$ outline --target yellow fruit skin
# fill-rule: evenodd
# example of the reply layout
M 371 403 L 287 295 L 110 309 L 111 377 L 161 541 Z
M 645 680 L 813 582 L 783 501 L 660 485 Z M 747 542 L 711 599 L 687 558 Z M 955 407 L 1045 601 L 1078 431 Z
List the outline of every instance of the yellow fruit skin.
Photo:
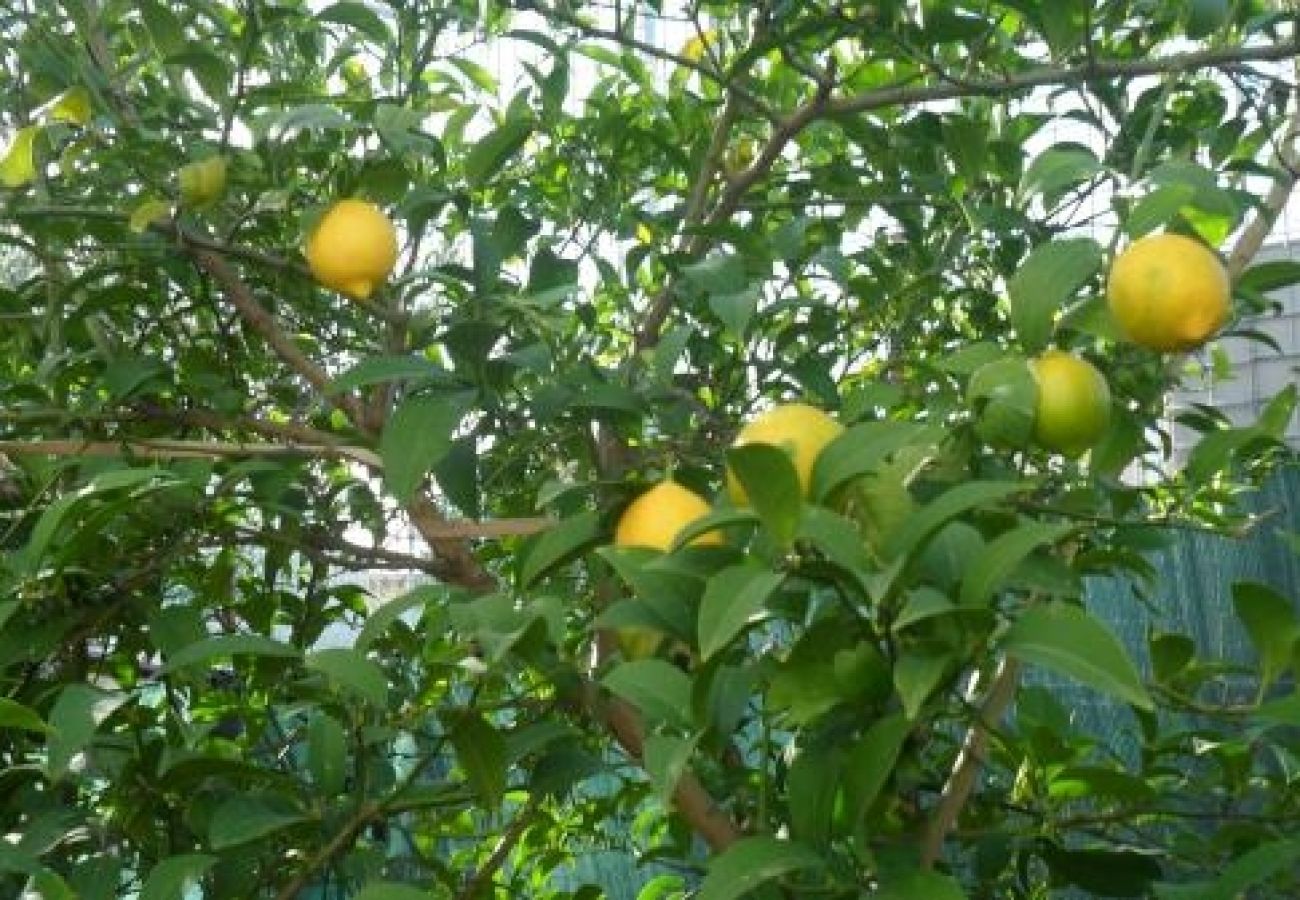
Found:
M 684 528 L 711 511 L 710 504 L 703 498 L 686 488 L 671 481 L 664 481 L 643 493 L 628 506 L 618 521 L 615 532 L 615 545 L 622 547 L 641 547 L 667 552 Z M 694 538 L 690 545 L 718 545 L 723 543 L 720 533 L 711 531 Z
M 1091 364 L 1076 355 L 1053 350 L 1031 361 L 1030 367 L 1038 383 L 1039 392 L 1034 433 L 1036 442 L 1042 447 L 1070 456 L 1080 455 L 1100 441 L 1109 428 L 1111 409 L 1110 390 L 1105 377 Z
M 651 628 L 635 627 L 629 627 L 615 630 L 615 637 L 620 651 L 625 659 L 629 661 L 648 658 L 654 656 L 665 639 L 665 634 Z
M 1193 239 L 1177 234 L 1162 234 L 1143 237 L 1117 256 L 1110 272 L 1107 289 L 1109 306 L 1123 333 L 1132 343 L 1160 352 L 1180 352 L 1197 348 L 1218 331 L 1228 316 L 1231 288 L 1226 270 L 1214 253 Z
M 351 297 L 365 300 L 391 273 L 398 255 L 395 227 L 379 208 L 365 201 L 347 199 L 338 202 L 325 213 L 308 239 L 305 252 L 313 276 L 323 285 Z
M 822 449 L 844 431 L 844 427 L 822 410 L 802 403 L 792 403 L 777 406 L 761 414 L 742 428 L 734 442 L 735 447 L 759 443 L 781 447 L 791 453 L 804 497 L 808 496 L 814 464 Z M 733 502 L 739 506 L 748 505 L 748 499 L 743 487 L 729 468 L 727 474 L 727 490 Z

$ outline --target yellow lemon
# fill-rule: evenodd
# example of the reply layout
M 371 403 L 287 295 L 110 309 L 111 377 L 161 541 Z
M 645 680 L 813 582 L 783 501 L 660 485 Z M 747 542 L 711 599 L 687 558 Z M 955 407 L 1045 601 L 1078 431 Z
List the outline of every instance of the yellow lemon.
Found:
M 1052 350 L 1029 362 L 1038 387 L 1034 435 L 1039 446 L 1070 456 L 1079 455 L 1099 442 L 1109 428 L 1111 409 L 1110 391 L 1105 376 L 1087 361 L 1073 354 Z
M 696 493 L 671 481 L 664 481 L 640 495 L 622 513 L 615 530 L 615 545 L 623 547 L 640 547 L 667 551 L 684 528 L 710 512 L 710 504 Z M 691 545 L 717 545 L 722 543 L 721 533 L 710 531 L 691 540 Z
M 791 456 L 805 497 L 809 493 L 814 463 L 824 447 L 844 431 L 843 426 L 822 410 L 803 403 L 791 403 L 777 406 L 761 414 L 742 428 L 732 445 L 736 447 L 752 444 L 766 444 L 785 449 Z M 727 475 L 727 488 L 732 501 L 738 505 L 747 505 L 748 499 L 743 487 L 729 469 Z
M 365 299 L 389 276 L 395 264 L 398 252 L 396 232 L 392 223 L 378 207 L 361 200 L 345 199 L 332 206 L 321 219 L 307 241 L 306 257 L 314 277 L 323 285 L 351 297 Z
M 1176 234 L 1161 234 L 1144 237 L 1132 244 L 1117 257 L 1110 271 L 1107 289 L 1109 305 L 1123 333 L 1133 343 L 1159 352 L 1191 350 L 1201 345 L 1221 327 L 1228 316 L 1231 288 L 1227 272 L 1215 253 L 1194 239 Z

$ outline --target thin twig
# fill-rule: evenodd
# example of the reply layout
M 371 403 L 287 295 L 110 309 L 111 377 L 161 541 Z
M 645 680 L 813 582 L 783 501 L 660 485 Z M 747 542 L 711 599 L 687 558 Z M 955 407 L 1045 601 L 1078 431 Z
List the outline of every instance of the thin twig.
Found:
M 371 466 L 382 467 L 382 462 L 374 451 L 361 447 L 341 445 L 300 445 L 160 439 L 126 439 L 119 441 L 99 441 L 68 439 L 48 440 L 0 440 L 0 453 L 19 455 L 84 456 L 131 456 L 156 459 L 250 457 L 297 456 L 317 457 L 321 456 L 347 458 Z
M 945 838 L 956 822 L 972 791 L 985 758 L 991 729 L 996 728 L 1014 697 L 1018 683 L 1020 668 L 1018 660 L 1004 655 L 980 708 L 977 720 L 970 725 L 951 772 L 929 821 L 921 848 L 921 866 L 931 869 L 940 856 Z

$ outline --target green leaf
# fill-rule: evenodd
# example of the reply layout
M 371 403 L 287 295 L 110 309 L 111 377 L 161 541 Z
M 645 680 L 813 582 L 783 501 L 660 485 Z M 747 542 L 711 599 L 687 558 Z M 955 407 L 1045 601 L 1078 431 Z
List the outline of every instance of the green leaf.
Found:
M 726 450 L 727 468 L 744 488 L 749 503 L 779 546 L 788 546 L 794 538 L 802 507 L 802 488 L 791 455 L 784 449 L 765 444 L 753 443 Z
M 1045 203 L 1050 205 L 1063 190 L 1088 180 L 1102 170 L 1101 163 L 1090 149 L 1078 145 L 1064 144 L 1048 148 L 1036 157 L 1024 173 L 1018 191 L 1020 197 L 1026 199 L 1039 194 L 1044 195 Z
M 749 326 L 757 310 L 762 290 L 756 285 L 752 285 L 735 292 L 723 293 L 710 293 L 708 300 L 709 307 L 719 318 L 730 332 L 740 339 L 744 339 L 748 332 Z
M 597 511 L 585 511 L 561 521 L 540 535 L 528 550 L 521 567 L 520 580 L 522 586 L 527 587 L 549 571 L 588 549 L 606 536 L 602 517 Z
M 723 569 L 709 579 L 700 606 L 698 622 L 699 647 L 701 655 L 705 661 L 727 646 L 749 625 L 761 619 L 764 615 L 766 602 L 782 583 L 784 576 L 752 561 L 747 561 Z
M 963 606 L 984 606 L 1026 558 L 1038 548 L 1055 544 L 1077 529 L 1075 525 L 1031 523 L 1016 528 L 1001 535 L 988 544 L 964 577 L 958 603 Z
M 432 603 L 445 602 L 449 593 L 445 585 L 422 585 L 387 602 L 370 612 L 354 644 L 356 650 L 363 653 L 367 652 L 372 646 L 401 616 L 409 611 L 426 606 Z
M 227 800 L 214 810 L 208 828 L 208 836 L 211 847 L 216 850 L 223 850 L 258 840 L 306 820 L 303 814 L 291 808 L 286 801 L 277 797 L 264 799 L 247 796 L 235 796 Z
M 894 682 L 903 706 L 904 716 L 910 721 L 916 721 L 924 704 L 943 680 L 955 661 L 955 655 L 945 647 L 918 644 L 904 648 L 896 661 L 894 668 Z
M 1002 646 L 1006 653 L 1024 662 L 1039 665 L 1074 678 L 1083 683 L 1145 710 L 1153 710 L 1153 704 L 1136 668 L 1124 648 L 1107 627 L 1079 607 L 1062 601 L 1030 607 L 1013 622 L 1003 637 Z
M 640 709 L 647 718 L 659 720 L 682 727 L 690 727 L 691 681 L 687 675 L 669 662 L 658 659 L 644 659 L 619 664 L 603 678 L 602 683 L 608 690 Z
M 1217 30 L 1228 21 L 1231 7 L 1229 0 L 1190 0 L 1188 5 L 1187 36 L 1193 39 L 1203 38 Z
M 161 670 L 160 674 L 169 674 L 191 666 L 210 663 L 217 659 L 239 656 L 249 656 L 293 659 L 300 657 L 301 653 L 297 648 L 273 640 L 262 635 L 249 634 L 245 635 L 218 635 L 185 647 L 171 656 Z
M 874 900 L 966 900 L 966 895 L 959 883 L 951 876 L 931 871 L 912 871 L 905 874 L 885 879 L 880 890 L 871 895 Z
M 534 123 L 530 118 L 510 118 L 478 141 L 465 158 L 464 167 L 466 177 L 473 186 L 480 186 L 501 169 L 523 146 L 533 131 Z
M 1051 338 L 1056 315 L 1083 284 L 1096 274 L 1102 264 L 1102 249 L 1096 241 L 1090 238 L 1058 239 L 1035 248 L 1011 279 L 1008 286 L 1011 308 L 1011 320 L 1023 348 L 1029 353 L 1038 353 L 1046 347 Z
M 29 125 L 17 131 L 0 161 L 0 184 L 9 189 L 22 187 L 36 178 L 35 156 L 34 151 L 36 138 L 41 134 L 42 126 Z
M 46 768 L 52 779 L 61 778 L 67 771 L 74 757 L 90 744 L 101 723 L 128 699 L 126 695 L 108 693 L 86 685 L 73 683 L 63 688 L 48 717 L 48 725 L 52 730 L 47 740 Z
M 334 23 L 348 26 L 360 32 L 376 45 L 385 46 L 390 42 L 391 36 L 388 27 L 381 17 L 364 3 L 353 0 L 343 0 L 313 14 L 315 20 L 324 23 Z
M 415 385 L 452 383 L 450 375 L 443 367 L 423 357 L 415 356 L 374 356 L 362 360 L 346 372 L 331 380 L 324 390 L 328 395 L 342 393 L 361 387 L 396 381 L 405 381 Z
M 790 810 L 790 833 L 793 838 L 812 847 L 823 847 L 830 838 L 837 797 L 843 780 L 844 754 L 839 747 L 817 747 L 800 748 L 788 769 L 785 790 Z
M 307 729 L 307 767 L 317 791 L 322 797 L 334 797 L 344 789 L 347 772 L 347 736 L 342 725 L 327 713 L 317 710 L 310 718 Z
M 968 402 L 975 413 L 975 429 L 978 437 L 994 448 L 1016 449 L 1026 446 L 1032 439 L 1037 412 L 1039 393 L 1037 380 L 1025 359 L 1014 356 L 1001 358 L 985 364 L 972 374 L 967 391 Z
M 810 496 L 816 500 L 825 500 L 837 489 L 852 480 L 876 470 L 893 454 L 904 447 L 912 445 L 934 445 L 942 436 L 942 430 L 929 425 L 895 421 L 864 422 L 848 428 L 823 448 L 815 462 L 812 474 Z
M 661 801 L 666 808 L 671 808 L 673 795 L 698 742 L 698 738 L 687 739 L 661 734 L 652 734 L 644 740 L 643 758 L 645 769 Z
M 38 733 L 46 733 L 51 729 L 35 711 L 17 702 L 4 697 L 0 697 L 0 729 L 20 730 Z
M 1237 282 L 1237 288 L 1265 293 L 1274 291 L 1300 283 L 1300 260 L 1289 259 L 1285 260 L 1272 260 L 1255 264 L 1243 272 Z
M 746 276 L 743 256 L 735 253 L 724 253 L 714 255 L 695 262 L 686 264 L 681 267 L 681 273 L 694 287 L 703 292 L 718 295 L 738 295 L 746 286 Z
M 383 460 L 385 483 L 395 498 L 402 503 L 409 502 L 423 483 L 427 474 L 444 458 L 451 446 L 455 431 L 465 414 L 470 398 L 465 394 L 447 395 L 421 394 L 407 397 L 397 406 L 384 429 L 380 445 L 380 453 Z
M 941 527 L 958 516 L 978 507 L 992 505 L 1011 496 L 1032 490 L 1032 482 L 990 481 L 970 481 L 951 488 L 906 519 L 900 528 L 888 536 L 885 545 L 888 557 L 908 556 L 927 538 Z
M 185 900 L 189 889 L 219 861 L 217 857 L 204 854 L 187 854 L 170 857 L 162 860 L 151 869 L 139 896 L 139 900 Z
M 1228 864 L 1216 879 L 1195 884 L 1155 885 L 1155 896 L 1163 900 L 1236 900 L 1246 895 L 1247 891 L 1295 864 L 1300 858 L 1300 839 L 1288 838 L 1258 845 Z
M 1262 688 L 1270 685 L 1291 665 L 1293 648 L 1300 637 L 1300 623 L 1290 600 L 1267 585 L 1251 582 L 1239 582 L 1232 585 L 1233 604 L 1238 618 L 1244 626 L 1259 659 Z
M 855 828 L 862 822 L 891 776 L 911 726 L 903 715 L 893 714 L 877 720 L 849 750 L 845 763 L 844 780 L 845 802 Z
M 344 648 L 330 648 L 317 651 L 308 655 L 305 662 L 307 668 L 321 673 L 335 686 L 381 709 L 388 705 L 388 685 L 386 676 L 378 664 L 369 659 L 361 651 Z
M 500 805 L 507 786 L 508 760 L 506 743 L 501 733 L 478 712 L 470 710 L 448 712 L 442 716 L 458 761 L 465 774 L 470 786 L 483 804 L 494 809 Z
M 1053 842 L 1046 842 L 1042 854 L 1047 865 L 1054 885 L 1069 885 L 1088 892 L 1089 896 L 1112 897 L 1147 897 L 1152 883 L 1162 875 L 1161 866 L 1153 854 L 1126 850 L 1066 849 Z
M 1168 184 L 1153 189 L 1132 206 L 1124 220 L 1124 230 L 1130 237 L 1135 239 L 1167 225 L 1195 196 L 1196 190 L 1192 186 L 1184 184 Z
M 742 838 L 710 861 L 707 875 L 697 895 L 697 900 L 737 900 L 767 883 L 799 871 L 821 870 L 826 866 L 821 856 L 803 845 L 766 836 Z
M 391 882 L 373 882 L 363 887 L 352 900 L 430 900 L 430 893 L 426 890 L 416 888 L 408 885 Z

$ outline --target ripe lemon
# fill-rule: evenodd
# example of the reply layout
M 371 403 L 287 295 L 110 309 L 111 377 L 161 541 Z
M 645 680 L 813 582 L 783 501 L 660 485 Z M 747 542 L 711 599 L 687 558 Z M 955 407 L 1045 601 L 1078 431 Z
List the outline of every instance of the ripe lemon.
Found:
M 622 547 L 640 547 L 667 551 L 684 528 L 711 511 L 710 504 L 696 493 L 671 481 L 664 481 L 640 495 L 622 513 L 615 530 L 615 545 Z M 710 531 L 693 539 L 691 545 L 717 545 L 723 543 L 719 532 Z
M 1212 251 L 1193 239 L 1177 234 L 1160 234 L 1145 237 L 1134 243 L 1118 256 L 1111 269 L 1107 290 L 1109 305 L 1122 331 L 1132 343 L 1161 352 L 1191 350 L 1201 345 L 1221 327 L 1228 315 L 1231 289 L 1227 271 Z
M 813 466 L 822 449 L 844 430 L 843 426 L 822 410 L 802 403 L 791 403 L 777 406 L 761 414 L 742 428 L 732 445 L 737 447 L 749 444 L 767 444 L 785 449 L 792 457 L 804 497 L 809 494 Z M 729 469 L 727 475 L 727 488 L 732 501 L 738 505 L 747 505 L 748 501 L 745 489 Z
M 335 204 L 325 213 L 308 239 L 305 252 L 313 276 L 323 285 L 351 297 L 365 299 L 388 277 L 396 261 L 398 251 L 395 227 L 382 211 L 372 204 L 361 200 L 345 199 Z
M 1039 386 L 1034 435 L 1039 446 L 1070 456 L 1079 455 L 1100 441 L 1109 428 L 1111 407 L 1110 390 L 1105 377 L 1090 363 L 1070 353 L 1052 350 L 1030 361 L 1030 367 Z

